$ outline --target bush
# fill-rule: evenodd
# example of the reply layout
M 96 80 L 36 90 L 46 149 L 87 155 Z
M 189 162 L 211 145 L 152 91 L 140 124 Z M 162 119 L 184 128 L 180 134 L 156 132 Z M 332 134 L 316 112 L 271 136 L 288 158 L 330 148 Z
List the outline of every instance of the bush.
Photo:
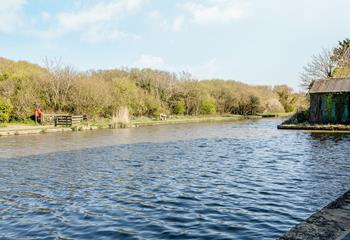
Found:
M 214 100 L 213 100 L 210 98 L 206 98 L 202 100 L 199 107 L 199 113 L 202 114 L 212 114 L 216 113 L 216 106 Z
M 147 94 L 144 97 L 145 108 L 145 112 L 142 115 L 150 117 L 158 117 L 159 115 L 162 111 L 163 110 L 161 104 L 160 100 L 151 95 Z
M 294 115 L 284 122 L 281 124 L 298 124 L 305 123 L 307 124 L 310 118 L 310 114 L 309 111 L 302 111 L 294 114 Z
M 40 103 L 40 102 L 35 94 L 35 91 L 29 84 L 26 89 L 23 85 L 18 89 L 16 95 L 10 100 L 12 100 L 13 108 L 12 112 L 11 121 L 14 120 L 24 120 L 30 118 L 34 113 L 35 106 L 34 108 L 35 103 Z
M 284 113 L 285 111 L 284 107 L 283 106 L 279 101 L 279 100 L 275 98 L 273 99 L 269 99 L 266 104 L 265 110 L 266 112 L 275 113 Z
M 109 114 L 107 109 L 111 101 L 111 98 L 109 92 L 110 86 L 104 81 L 98 81 L 92 77 L 86 78 L 78 78 L 73 82 L 72 93 L 69 98 L 69 104 L 67 105 L 72 108 L 67 112 L 72 112 L 75 114 L 86 114 L 89 118 L 103 116 Z
M 249 109 L 249 115 L 256 115 L 259 111 L 260 101 L 259 97 L 255 96 L 256 95 L 253 95 L 249 96 L 249 101 L 248 105 Z
M 185 103 L 182 101 L 176 101 L 176 102 L 173 108 L 173 113 L 177 115 L 183 115 L 185 113 L 186 109 Z
M 285 85 L 281 85 L 279 86 L 275 86 L 274 90 L 277 94 L 279 96 L 279 100 L 282 105 L 284 108 L 285 112 L 294 112 L 296 108 L 297 97 L 296 94 L 294 94 L 292 89 Z
M 0 98 L 0 123 L 4 123 L 9 121 L 11 113 L 13 109 L 13 106 L 7 101 L 1 100 Z

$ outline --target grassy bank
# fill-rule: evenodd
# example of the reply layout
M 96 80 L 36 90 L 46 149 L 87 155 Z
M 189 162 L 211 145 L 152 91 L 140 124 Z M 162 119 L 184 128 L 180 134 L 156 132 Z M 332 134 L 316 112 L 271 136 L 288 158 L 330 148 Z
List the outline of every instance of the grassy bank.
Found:
M 103 119 L 96 119 L 77 125 L 70 127 L 55 127 L 52 125 L 38 125 L 33 122 L 30 123 L 28 122 L 22 124 L 17 122 L 15 123 L 10 123 L 0 127 L 0 136 L 31 134 L 46 133 L 51 132 L 74 131 L 92 130 L 99 129 L 105 129 L 112 128 L 113 124 L 111 119 L 101 118 Z M 157 119 L 147 118 L 145 117 L 132 119 L 129 123 L 124 125 L 124 127 L 136 127 L 149 126 L 160 125 L 183 124 L 190 123 L 213 122 L 229 122 L 240 121 L 250 119 L 261 119 L 261 116 L 250 116 L 236 115 L 227 114 L 223 115 L 212 115 L 190 116 L 170 116 L 166 121 L 161 121 Z
M 162 121 L 148 118 L 137 118 L 131 121 L 131 125 L 135 127 L 142 126 L 158 125 L 171 124 L 197 123 L 204 122 L 222 122 L 237 121 L 249 119 L 259 119 L 262 117 L 258 116 L 251 116 L 235 115 L 227 114 L 225 115 L 216 115 L 194 116 L 173 116 L 169 117 L 166 121 Z
M 268 112 L 266 113 L 260 114 L 258 115 L 264 118 L 286 118 L 291 116 L 296 113 L 294 112 Z
M 249 119 L 261 119 L 261 116 L 247 116 L 239 115 L 225 114 L 223 115 L 210 115 L 188 116 L 170 116 L 164 121 L 155 118 L 141 117 L 136 118 L 132 118 L 129 123 L 125 124 L 125 127 L 137 127 L 146 126 L 161 125 L 182 124 L 189 123 L 212 122 L 222 122 L 239 121 Z M 110 128 L 112 124 L 112 119 L 96 119 L 88 121 L 88 125 L 97 128 L 101 129 L 106 128 Z

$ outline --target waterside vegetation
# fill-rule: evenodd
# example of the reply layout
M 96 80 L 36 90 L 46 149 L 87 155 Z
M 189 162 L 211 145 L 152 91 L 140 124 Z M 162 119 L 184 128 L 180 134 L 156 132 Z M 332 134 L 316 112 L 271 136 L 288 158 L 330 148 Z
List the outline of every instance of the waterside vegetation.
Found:
M 106 118 L 109 123 L 114 125 L 127 124 L 129 120 L 134 120 L 142 118 L 156 119 L 161 112 L 178 119 L 185 118 L 191 119 L 199 116 L 234 115 L 251 116 L 260 114 L 292 112 L 305 106 L 307 101 L 303 94 L 294 92 L 291 88 L 285 85 L 275 86 L 254 86 L 231 80 L 197 80 L 187 72 L 175 73 L 150 69 L 116 69 L 80 72 L 69 66 L 64 65 L 57 61 L 44 60 L 44 67 L 24 61 L 16 61 L 0 58 L 0 123 L 28 121 L 33 114 L 35 104 L 39 104 L 44 113 L 61 113 L 75 115 L 86 114 L 91 121 L 102 121 Z

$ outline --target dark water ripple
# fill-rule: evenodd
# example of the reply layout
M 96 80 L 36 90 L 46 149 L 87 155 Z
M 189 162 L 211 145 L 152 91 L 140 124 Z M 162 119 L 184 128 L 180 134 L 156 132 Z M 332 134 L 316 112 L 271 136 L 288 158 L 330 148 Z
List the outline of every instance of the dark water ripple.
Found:
M 0 239 L 274 239 L 340 194 L 350 188 L 350 137 L 346 135 L 331 135 L 296 132 L 280 132 L 275 129 L 276 121 L 261 121 L 236 124 L 224 124 L 202 125 L 201 129 L 216 133 L 207 137 L 151 143 L 143 143 L 109 146 L 18 157 L 7 157 L 0 160 Z M 181 139 L 181 132 L 196 131 L 183 127 L 175 132 Z

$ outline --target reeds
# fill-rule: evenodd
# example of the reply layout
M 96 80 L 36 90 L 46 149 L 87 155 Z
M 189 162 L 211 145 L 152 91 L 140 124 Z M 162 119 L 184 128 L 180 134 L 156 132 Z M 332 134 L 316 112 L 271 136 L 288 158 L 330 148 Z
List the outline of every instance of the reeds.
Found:
M 129 111 L 127 107 L 126 106 L 122 106 L 124 107 L 121 107 L 113 114 L 112 119 L 111 128 L 126 128 L 129 124 L 130 123 L 129 116 Z

